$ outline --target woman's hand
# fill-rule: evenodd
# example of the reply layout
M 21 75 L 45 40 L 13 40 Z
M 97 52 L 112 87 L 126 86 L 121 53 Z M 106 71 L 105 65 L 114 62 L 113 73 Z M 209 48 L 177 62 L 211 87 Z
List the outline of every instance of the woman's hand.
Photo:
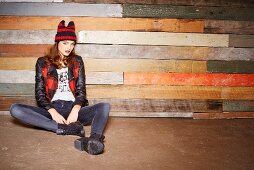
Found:
M 76 122 L 78 118 L 78 113 L 81 107 L 80 105 L 75 105 L 72 109 L 70 114 L 69 115 L 67 119 L 67 124 L 69 124 L 73 122 Z
M 47 111 L 50 113 L 53 120 L 60 124 L 67 124 L 67 122 L 62 115 L 57 112 L 54 108 L 52 108 Z

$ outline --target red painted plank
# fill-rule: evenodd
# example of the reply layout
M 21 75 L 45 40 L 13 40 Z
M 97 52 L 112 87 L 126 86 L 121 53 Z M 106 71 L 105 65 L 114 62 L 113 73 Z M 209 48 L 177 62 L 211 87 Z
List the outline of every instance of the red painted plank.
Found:
M 254 86 L 254 74 L 222 74 L 214 73 L 216 74 L 202 73 L 132 73 L 128 72 L 130 73 L 124 73 L 124 84 L 130 85 L 137 84 L 147 84 L 168 85 L 194 85 L 215 86 Z

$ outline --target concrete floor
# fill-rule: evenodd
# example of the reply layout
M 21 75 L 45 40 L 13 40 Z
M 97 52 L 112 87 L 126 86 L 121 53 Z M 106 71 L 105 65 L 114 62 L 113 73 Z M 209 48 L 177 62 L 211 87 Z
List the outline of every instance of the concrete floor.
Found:
M 203 120 L 160 118 L 110 118 L 105 134 L 106 138 L 105 145 L 105 152 L 101 155 L 94 156 L 74 149 L 73 142 L 78 137 L 72 136 L 58 136 L 53 133 L 24 126 L 19 123 L 9 116 L 0 116 L 0 170 L 32 169 L 41 170 L 47 169 L 54 170 L 84 169 L 87 170 L 123 170 L 128 169 L 132 170 L 141 169 L 161 170 L 165 169 L 170 170 L 213 170 L 249 170 L 254 169 L 254 119 L 214 120 Z M 85 128 L 87 135 L 90 130 L 90 126 Z

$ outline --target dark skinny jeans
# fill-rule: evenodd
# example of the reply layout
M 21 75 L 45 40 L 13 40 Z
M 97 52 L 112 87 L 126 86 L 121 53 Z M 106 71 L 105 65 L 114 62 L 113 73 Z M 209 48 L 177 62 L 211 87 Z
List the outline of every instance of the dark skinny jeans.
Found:
M 51 131 L 55 132 L 58 128 L 58 124 L 53 120 L 49 112 L 43 108 L 32 106 L 21 104 L 13 104 L 10 109 L 10 112 L 13 117 L 17 119 L 26 124 L 45 129 Z M 81 108 L 78 114 L 78 121 L 84 125 L 91 125 L 91 134 L 95 133 L 99 134 L 103 134 L 104 129 L 106 125 L 108 118 L 110 109 L 110 105 L 107 103 L 98 103 L 98 104 L 87 106 Z M 73 106 L 73 102 L 71 101 L 66 101 L 59 100 L 52 102 L 53 105 L 56 110 L 66 119 L 68 118 L 69 113 L 70 113 Z

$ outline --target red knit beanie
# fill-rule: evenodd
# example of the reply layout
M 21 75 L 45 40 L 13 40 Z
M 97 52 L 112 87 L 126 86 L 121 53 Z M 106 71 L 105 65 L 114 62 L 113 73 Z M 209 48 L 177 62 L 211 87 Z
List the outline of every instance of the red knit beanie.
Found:
M 73 21 L 70 21 L 67 27 L 65 27 L 65 22 L 63 19 L 59 24 L 58 26 L 57 33 L 55 37 L 55 42 L 58 42 L 64 40 L 71 40 L 76 42 L 77 40 L 77 38 L 75 32 L 75 26 Z

